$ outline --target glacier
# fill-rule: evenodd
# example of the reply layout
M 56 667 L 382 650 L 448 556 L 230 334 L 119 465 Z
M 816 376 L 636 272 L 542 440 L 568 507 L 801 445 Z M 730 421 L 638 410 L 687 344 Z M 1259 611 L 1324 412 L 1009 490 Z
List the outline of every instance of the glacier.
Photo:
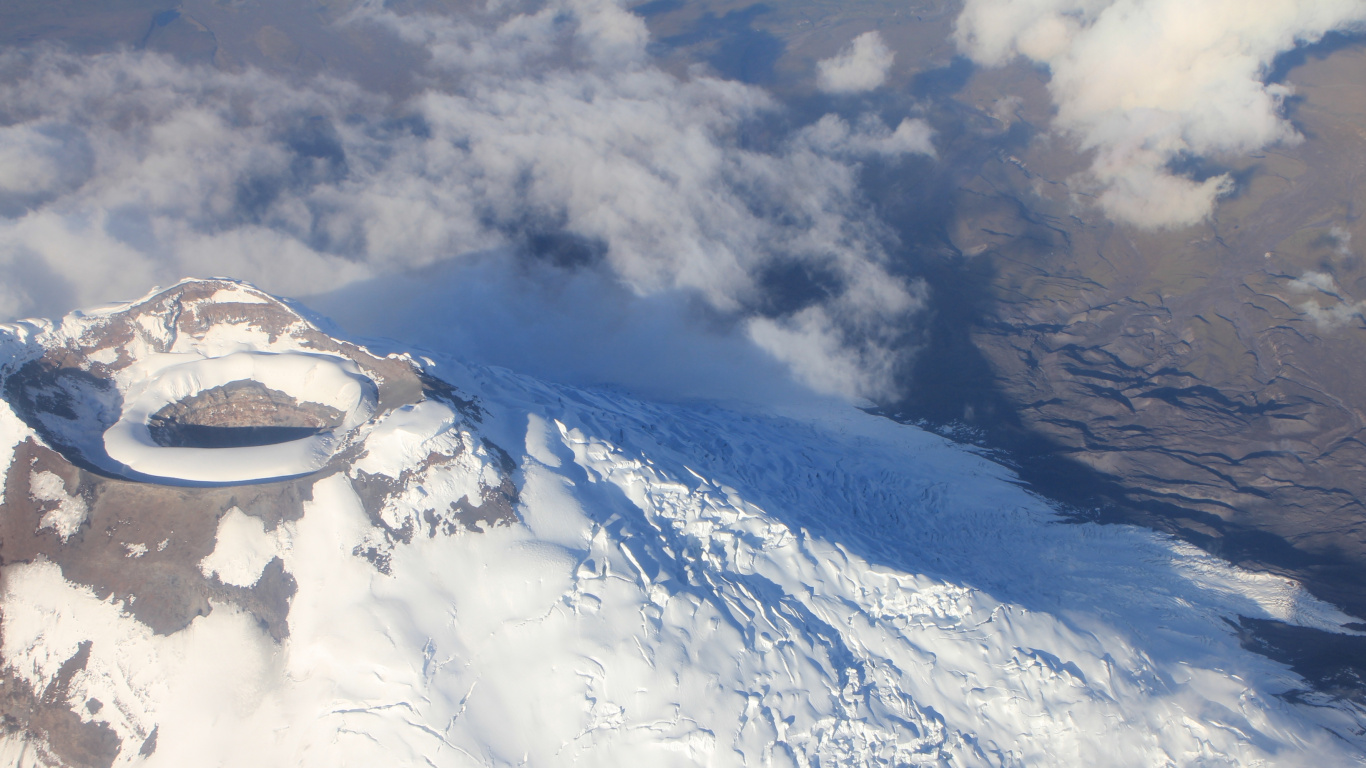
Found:
M 239 282 L 192 280 L 126 304 L 0 328 L 5 404 L 0 409 L 0 469 L 7 477 L 0 544 L 1 708 L 26 697 L 28 720 L 0 734 L 0 762 L 20 766 L 88 765 L 149 766 L 1113 766 L 1358 765 L 1366 751 L 1366 715 L 1355 702 L 1315 694 L 1287 667 L 1241 647 L 1237 617 L 1268 618 L 1345 634 L 1352 619 L 1282 577 L 1238 569 L 1184 543 L 1138 528 L 1070 523 L 986 454 L 832 400 L 758 404 L 649 402 L 610 388 L 576 388 L 450 357 L 328 337 L 302 310 Z M 148 391 L 161 403 L 228 380 L 219 375 L 185 387 L 168 378 L 209 365 L 342 407 L 349 415 L 308 463 L 279 462 L 272 471 L 216 460 L 191 472 L 147 472 L 161 450 L 246 451 L 142 446 L 132 459 L 100 442 L 145 422 Z M 273 361 L 326 359 L 330 386 L 306 387 L 282 379 Z

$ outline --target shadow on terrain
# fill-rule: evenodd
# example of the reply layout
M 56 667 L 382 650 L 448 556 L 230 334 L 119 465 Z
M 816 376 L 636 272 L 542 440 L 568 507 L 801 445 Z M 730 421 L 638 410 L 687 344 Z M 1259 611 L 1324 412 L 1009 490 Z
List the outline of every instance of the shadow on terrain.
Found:
M 50 446 L 76 467 L 102 477 L 111 478 L 116 476 L 95 465 L 100 460 L 108 461 L 99 438 L 116 420 L 122 406 L 122 396 L 109 380 L 76 367 L 61 367 L 37 359 L 5 377 L 3 396 L 18 417 Z M 88 453 L 96 450 L 102 454 L 91 458 Z
M 995 276 L 987 259 L 968 259 L 944 247 L 919 254 L 918 273 L 936 287 L 935 316 L 925 335 L 926 346 L 914 370 L 908 373 L 917 396 L 884 406 L 878 413 L 902 421 L 930 427 L 965 425 L 979 438 L 973 441 L 997 452 L 997 457 L 1016 469 L 1030 489 L 1061 502 L 1064 522 L 1135 523 L 1180 534 L 1170 521 L 1191 513 L 1173 507 L 1165 518 L 1157 507 L 1143 509 L 1127 505 L 1125 487 L 1071 459 L 1060 446 L 1023 427 L 1013 405 L 1002 395 L 990 365 L 972 342 L 973 325 L 987 322 L 993 305 L 988 288 Z M 768 499 L 743 481 L 716 474 L 792 529 L 803 529 L 842 546 L 869 562 L 909 572 L 926 573 L 961 585 L 994 591 L 972 568 L 955 565 L 945 570 L 943 563 L 900 551 L 894 537 L 877 542 L 851 532 L 837 515 L 814 519 L 799 506 Z M 1293 659 L 1283 652 L 1286 642 L 1297 658 L 1313 659 L 1325 671 L 1310 680 L 1349 679 L 1359 671 L 1354 657 L 1341 657 L 1331 644 L 1319 644 L 1327 633 L 1290 633 L 1288 641 L 1247 646 L 1287 664 Z M 1250 554 L 1268 561 L 1277 555 L 1275 545 L 1288 546 L 1276 539 L 1258 540 L 1263 534 L 1227 529 L 1223 538 L 1199 540 L 1194 532 L 1185 532 L 1186 538 L 1221 556 L 1247 564 Z M 714 457 L 720 472 L 743 472 L 747 457 L 726 452 L 724 432 L 688 434 L 685 430 L 665 439 L 678 442 L 675 450 Z M 585 514 L 609 528 L 618 528 L 639 517 L 629 500 L 604 483 L 579 483 L 603 503 L 585 508 Z M 675 554 L 659 551 L 651 533 L 642 527 L 631 540 L 646 550 L 636 552 L 651 579 L 659 575 L 650 569 L 675 560 Z M 651 455 L 648 446 L 619 435 L 610 421 L 601 434 L 629 450 Z M 386 295 L 385 277 L 352 286 L 355 295 Z M 1037 605 L 1028 593 L 1001 595 L 1031 610 L 1056 611 L 1057 605 Z M 590 390 L 561 393 L 561 408 L 570 396 L 592 410 L 595 390 Z M 425 276 L 434 296 L 449 296 L 435 287 L 451 275 L 429 271 Z M 431 297 L 413 296 L 409 300 L 420 305 Z M 449 354 L 451 350 L 434 347 L 431 354 Z M 1276 621 L 1255 626 L 1283 627 Z M 429 321 L 439 325 L 444 321 L 434 315 Z M 395 344 L 411 349 L 406 340 Z M 698 597 L 714 598 L 703 590 Z M 655 432 L 648 427 L 640 435 Z
M 1240 567 L 1284 575 L 1299 581 L 1313 594 L 1358 616 L 1366 615 L 1366 580 L 1355 563 L 1310 556 L 1272 533 L 1229 523 L 1213 514 L 1155 501 L 1134 502 L 1129 487 L 1071 457 L 1069 448 L 1022 425 L 1017 409 L 1003 394 L 991 366 L 972 341 L 972 329 L 990 323 L 990 269 L 986 262 L 949 254 L 923 263 L 920 275 L 931 285 L 935 313 L 924 333 L 925 343 L 908 378 L 909 397 L 869 411 L 903 423 L 913 424 L 989 449 L 995 458 L 1015 470 L 1028 489 L 1058 503 L 1065 522 L 1136 525 L 1173 535 Z M 1313 630 L 1264 619 L 1245 619 L 1239 632 L 1243 647 L 1289 665 L 1322 693 L 1359 698 L 1366 694 L 1366 639 Z M 1185 519 L 1219 531 L 1216 537 L 1183 525 Z
M 940 99 L 951 96 L 960 91 L 966 86 L 976 69 L 970 58 L 961 55 L 955 57 L 945 66 L 920 72 L 913 76 L 908 93 L 917 100 Z
M 1318 42 L 1301 45 L 1276 57 L 1266 73 L 1263 81 L 1269 84 L 1283 84 L 1293 70 L 1312 61 L 1321 61 L 1340 51 L 1366 46 L 1366 31 L 1333 31 L 1324 35 Z M 1282 98 L 1281 108 L 1286 118 L 1290 120 L 1297 131 L 1307 139 L 1313 139 L 1317 136 L 1296 117 L 1306 97 L 1301 93 L 1289 93 Z
M 266 446 L 312 437 L 326 430 L 322 428 L 281 426 L 214 426 L 194 424 L 176 424 L 165 429 L 166 434 L 160 435 L 154 431 L 154 438 L 162 446 L 208 448 L 224 448 Z
M 775 64 L 787 48 L 782 40 L 770 33 L 753 27 L 753 20 L 771 10 L 764 3 L 758 3 L 745 8 L 728 12 L 719 17 L 709 12 L 696 21 L 688 31 L 662 38 L 651 45 L 654 53 L 673 48 L 690 46 L 705 43 L 711 52 L 704 57 L 723 77 L 751 84 L 764 84 L 773 80 Z M 670 0 L 658 0 L 633 8 L 635 12 L 645 16 L 672 11 L 679 7 Z

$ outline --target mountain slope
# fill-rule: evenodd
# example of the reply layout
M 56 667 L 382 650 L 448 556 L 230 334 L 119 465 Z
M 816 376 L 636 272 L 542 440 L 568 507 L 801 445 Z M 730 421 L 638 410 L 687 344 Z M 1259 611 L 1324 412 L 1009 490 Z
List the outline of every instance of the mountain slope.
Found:
M 0 431 L 8 455 L 1 541 L 4 758 L 17 765 L 1250 765 L 1351 764 L 1363 752 L 1362 718 L 1352 705 L 1301 692 L 1303 683 L 1281 665 L 1243 650 L 1227 619 L 1269 617 L 1334 631 L 1348 619 L 1284 579 L 1239 571 L 1189 547 L 1134 528 L 1063 525 L 1001 467 L 931 434 L 832 404 L 768 408 L 643 403 L 618 393 L 555 386 L 496 369 L 372 351 L 327 337 L 287 304 L 228 281 L 190 281 L 129 305 L 5 330 L 5 395 Z M 255 373 L 319 360 L 357 378 L 353 419 L 272 445 L 314 451 L 320 463 L 206 473 L 169 471 L 160 451 L 197 450 L 208 460 L 234 448 L 163 444 L 131 413 L 147 392 L 163 392 L 180 420 L 217 408 L 195 436 L 258 428 L 332 396 L 309 382 Z M 205 371 L 218 359 L 256 354 L 243 381 L 278 393 L 242 399 Z M 164 474 L 150 474 L 102 451 L 111 431 L 143 441 L 136 458 Z

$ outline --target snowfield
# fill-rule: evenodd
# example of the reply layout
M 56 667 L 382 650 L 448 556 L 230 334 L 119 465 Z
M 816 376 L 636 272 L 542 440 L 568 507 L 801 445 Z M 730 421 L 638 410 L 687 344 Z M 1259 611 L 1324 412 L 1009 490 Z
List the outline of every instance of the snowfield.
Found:
M 351 404 L 363 452 L 343 470 L 320 474 L 299 518 L 270 527 L 234 508 L 222 517 L 203 574 L 249 588 L 274 557 L 294 581 L 286 638 L 277 643 L 244 609 L 221 603 L 177 633 L 155 634 L 118 601 L 65 578 L 59 565 L 43 560 L 4 564 L 0 653 L 7 671 L 43 691 L 88 641 L 88 660 L 69 681 L 66 700 L 83 721 L 103 723 L 123 741 L 115 766 L 237 766 L 1344 766 L 1360 764 L 1366 719 L 1351 703 L 1281 695 L 1306 686 L 1285 667 L 1242 649 L 1226 618 L 1270 618 L 1337 631 L 1351 619 L 1282 578 L 1243 571 L 1165 537 L 1129 527 L 1064 524 L 998 464 L 932 434 L 831 402 L 782 407 L 644 403 L 616 392 L 575 389 L 451 360 L 438 360 L 426 369 L 478 400 L 483 420 L 471 427 L 448 404 L 429 399 L 373 417 L 345 385 L 353 371 L 324 367 L 309 394 Z M 514 523 L 445 530 L 425 514 L 492 485 L 499 465 L 486 440 L 511 453 L 519 499 Z M 389 530 L 410 530 L 410 540 L 382 536 L 354 482 L 361 477 L 389 477 L 396 489 L 379 515 Z M 163 368 L 134 407 L 144 410 L 179 391 L 182 370 L 210 382 L 208 355 L 198 368 Z M 19 734 L 0 739 L 0 762 L 44 766 L 43 753 Z M 15 447 L 33 434 L 6 406 L 0 414 L 0 444 Z M 246 336 L 217 349 L 249 355 L 254 375 L 273 376 Z M 384 549 L 383 568 L 361 553 Z

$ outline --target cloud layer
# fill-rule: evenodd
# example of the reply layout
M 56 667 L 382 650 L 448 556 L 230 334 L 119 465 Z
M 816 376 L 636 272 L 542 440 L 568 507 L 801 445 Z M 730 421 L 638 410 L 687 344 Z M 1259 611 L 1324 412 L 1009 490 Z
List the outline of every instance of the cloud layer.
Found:
M 159 56 L 128 53 L 79 58 L 52 50 L 4 54 L 0 67 L 0 315 L 55 314 L 77 305 L 131 296 L 185 275 L 232 275 L 289 295 L 311 294 L 476 253 L 517 253 L 577 268 L 605 270 L 639 296 L 676 292 L 694 298 L 821 390 L 857 398 L 887 395 L 908 346 L 906 332 L 924 302 L 923 288 L 889 274 L 885 248 L 891 237 L 869 213 L 856 181 L 861 156 L 933 152 L 928 130 L 919 120 L 890 128 L 875 120 L 851 125 L 832 117 L 758 149 L 744 144 L 742 130 L 777 107 L 760 89 L 706 76 L 675 77 L 649 64 L 643 21 L 609 1 L 554 0 L 541 7 L 475 22 L 447 16 L 404 16 L 362 6 L 346 23 L 383 26 L 426 57 L 418 95 L 399 101 L 326 77 L 299 84 L 251 70 L 239 74 L 187 67 Z
M 1173 170 L 1174 165 L 1194 157 L 1216 157 L 1244 154 L 1275 143 L 1300 139 L 1280 110 L 1290 88 L 1264 80 L 1276 55 L 1335 30 L 1366 23 L 1366 4 L 1356 0 L 1269 0 L 1252 4 L 1239 0 L 968 0 L 957 22 L 956 39 L 961 49 L 978 63 L 998 66 L 1018 56 L 1049 66 L 1052 76 L 1049 89 L 1058 108 L 1055 126 L 1076 136 L 1083 149 L 1095 152 L 1091 168 L 1102 208 L 1115 220 L 1148 227 L 1184 226 L 1208 217 L 1217 198 L 1233 189 L 1227 174 L 1196 179 Z

